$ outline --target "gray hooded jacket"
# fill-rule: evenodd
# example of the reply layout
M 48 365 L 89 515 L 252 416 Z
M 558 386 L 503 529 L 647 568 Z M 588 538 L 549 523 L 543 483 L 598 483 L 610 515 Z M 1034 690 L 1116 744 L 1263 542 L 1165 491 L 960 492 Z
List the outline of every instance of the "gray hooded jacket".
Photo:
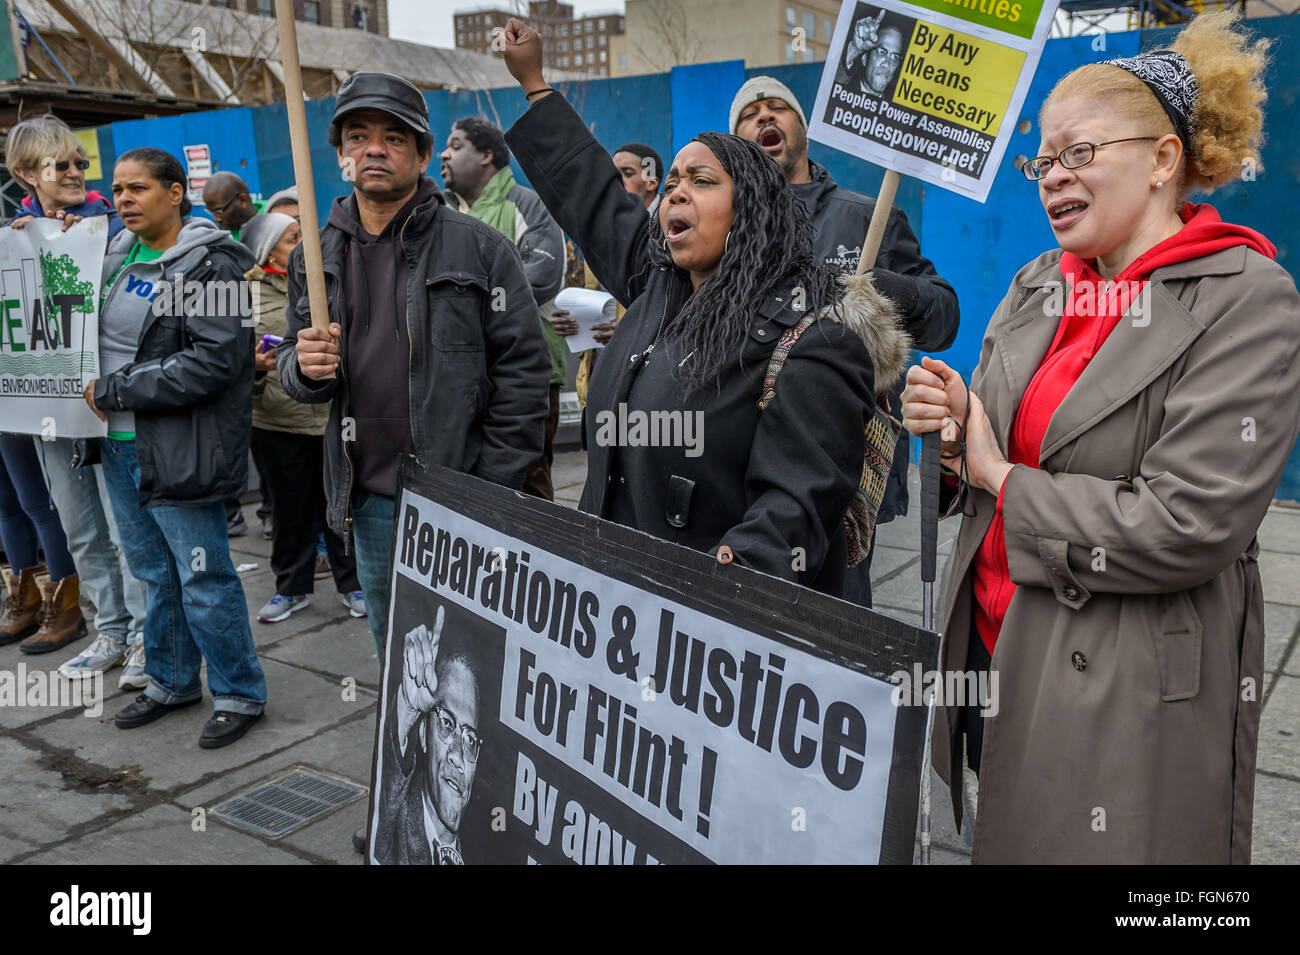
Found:
M 185 217 L 177 243 L 156 260 L 123 266 L 137 237 L 126 229 L 111 241 L 104 262 L 100 330 L 101 374 L 95 384 L 95 404 L 108 413 L 110 431 L 135 431 L 137 456 L 141 473 L 140 504 L 198 505 L 227 500 L 237 495 L 244 484 L 251 423 L 254 318 L 251 297 L 243 273 L 253 265 L 250 251 L 206 219 Z

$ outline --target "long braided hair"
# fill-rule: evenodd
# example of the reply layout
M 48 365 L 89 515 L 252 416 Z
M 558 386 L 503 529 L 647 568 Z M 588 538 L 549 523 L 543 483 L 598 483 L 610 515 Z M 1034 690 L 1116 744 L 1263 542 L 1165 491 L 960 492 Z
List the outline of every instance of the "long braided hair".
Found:
M 734 182 L 732 200 L 734 216 L 727 245 L 717 271 L 698 286 L 665 331 L 665 338 L 674 339 L 686 357 L 677 372 L 689 391 L 713 383 L 720 387 L 722 368 L 729 357 L 741 348 L 760 305 L 777 285 L 802 288 L 804 305 L 815 314 L 839 301 L 843 293 L 835 268 L 817 263 L 813 249 L 813 231 L 809 212 L 786 184 L 782 170 L 757 144 L 733 135 L 708 132 L 694 138 L 710 149 Z M 666 265 L 685 275 L 673 262 L 657 214 L 650 219 L 650 256 L 653 265 Z

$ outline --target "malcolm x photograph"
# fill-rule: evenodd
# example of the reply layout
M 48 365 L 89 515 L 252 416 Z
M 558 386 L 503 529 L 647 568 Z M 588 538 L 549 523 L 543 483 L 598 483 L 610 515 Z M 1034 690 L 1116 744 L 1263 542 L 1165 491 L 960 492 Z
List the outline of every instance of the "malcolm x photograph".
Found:
M 836 80 L 847 89 L 876 97 L 888 96 L 902 61 L 908 37 L 913 29 L 915 21 L 884 9 L 858 4 L 853 22 L 848 31 Z
M 490 809 L 473 802 L 480 768 L 492 741 L 482 726 L 497 720 L 501 666 L 487 664 L 491 655 L 499 661 L 505 631 L 399 576 L 397 580 L 385 682 L 388 689 L 380 729 L 378 815 L 371 843 L 374 863 L 390 865 L 457 865 L 482 861 L 490 833 Z

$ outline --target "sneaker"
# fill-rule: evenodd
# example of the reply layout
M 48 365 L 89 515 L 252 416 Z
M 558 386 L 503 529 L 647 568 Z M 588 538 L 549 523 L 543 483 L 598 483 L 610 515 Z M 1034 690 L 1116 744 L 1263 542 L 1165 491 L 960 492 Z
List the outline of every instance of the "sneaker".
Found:
M 261 520 L 261 531 L 263 539 L 268 540 L 268 541 L 273 539 L 273 524 L 271 518 L 267 517 L 263 517 Z
M 355 618 L 363 618 L 367 616 L 367 611 L 362 591 L 352 591 L 354 592 L 342 593 L 339 595 L 344 606 L 348 608 L 351 616 Z
M 242 511 L 236 511 L 232 517 L 228 519 L 228 537 L 235 537 L 244 535 L 248 529 L 246 521 Z
M 119 679 L 119 688 L 124 690 L 129 689 L 145 689 L 149 684 L 150 678 L 145 671 L 145 650 L 142 636 L 129 644 L 122 674 Z
M 71 679 L 89 678 L 96 673 L 107 672 L 122 662 L 126 654 L 122 645 L 109 636 L 100 633 L 87 649 L 61 665 L 58 671 L 62 676 Z
M 327 555 L 323 554 L 318 554 L 316 558 L 314 574 L 314 579 L 320 580 L 331 576 L 332 572 L 331 566 Z
M 310 602 L 310 595 L 294 596 L 288 596 L 276 594 L 258 612 L 258 622 L 267 623 L 278 622 L 288 618 L 293 613 L 308 606 Z

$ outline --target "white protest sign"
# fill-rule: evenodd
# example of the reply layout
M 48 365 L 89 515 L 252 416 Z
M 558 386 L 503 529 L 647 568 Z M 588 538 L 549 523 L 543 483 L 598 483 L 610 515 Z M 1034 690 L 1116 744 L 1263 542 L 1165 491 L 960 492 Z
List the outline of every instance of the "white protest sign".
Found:
M 429 469 L 407 458 L 397 503 L 368 844 L 371 862 L 386 864 L 907 863 L 913 856 L 926 708 L 894 682 L 935 665 L 939 636 L 864 609 L 845 616 L 840 601 L 740 567 L 717 573 L 712 557 L 446 469 Z
M 873 0 L 869 3 L 848 0 L 842 6 L 810 120 L 808 137 L 899 173 L 910 175 L 983 202 L 987 197 L 1048 36 L 1059 0 Z
M 98 376 L 98 302 L 102 264 L 107 244 L 107 216 L 96 216 L 78 223 L 64 232 L 60 220 L 35 218 L 24 229 L 0 228 L 0 432 L 35 434 L 50 438 L 96 437 L 106 435 L 106 425 L 87 406 L 82 395 L 85 382 Z
M 565 338 L 569 352 L 576 354 L 592 349 L 597 349 L 605 347 L 594 339 L 593 326 L 614 321 L 616 317 L 617 306 L 612 296 L 603 291 L 578 288 L 565 288 L 555 298 L 555 308 L 569 311 L 569 317 L 577 322 L 579 332 Z

